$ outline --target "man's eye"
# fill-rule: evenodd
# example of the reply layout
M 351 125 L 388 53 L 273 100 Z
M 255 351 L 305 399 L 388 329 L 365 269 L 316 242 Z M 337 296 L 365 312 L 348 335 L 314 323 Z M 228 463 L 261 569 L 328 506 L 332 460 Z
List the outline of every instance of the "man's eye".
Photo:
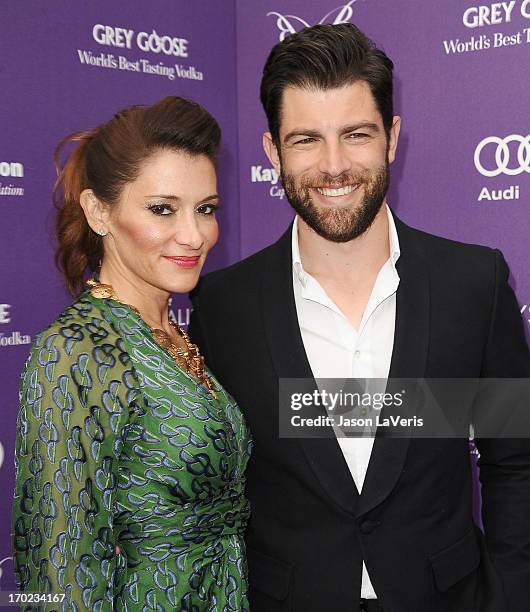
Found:
M 309 137 L 302 139 L 295 142 L 296 145 L 300 144 L 304 145 L 305 144 L 309 144 L 315 142 L 315 138 Z
M 369 137 L 369 135 L 365 133 L 361 133 L 355 132 L 354 133 L 350 133 L 348 136 L 348 138 L 355 140 L 357 140 L 364 139 Z
M 154 205 L 149 205 L 149 210 L 154 214 L 158 216 L 165 216 L 171 214 L 173 211 L 170 205 L 168 204 L 152 204 Z
M 197 212 L 207 215 L 212 215 L 218 210 L 219 206 L 218 204 L 210 203 L 206 203 L 201 205 L 197 208 Z

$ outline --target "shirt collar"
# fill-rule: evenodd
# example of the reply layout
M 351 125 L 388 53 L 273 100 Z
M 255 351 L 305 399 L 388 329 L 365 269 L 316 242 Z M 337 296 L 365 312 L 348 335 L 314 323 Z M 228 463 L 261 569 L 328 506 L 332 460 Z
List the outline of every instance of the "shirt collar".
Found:
M 293 270 L 303 287 L 307 285 L 307 274 L 304 270 L 300 255 L 298 237 L 298 214 L 293 221 L 292 234 L 292 254 Z M 389 207 L 385 204 L 388 216 L 390 255 L 390 259 L 393 269 L 396 270 L 395 265 L 400 255 L 400 248 L 398 235 L 392 213 Z
M 394 218 L 390 208 L 387 204 L 386 206 L 389 226 L 389 234 L 390 256 L 391 263 L 393 268 L 395 269 L 395 265 L 400 256 L 400 247 L 399 240 Z
M 292 237 L 291 241 L 292 245 L 292 254 L 293 270 L 301 284 L 305 287 L 307 282 L 307 275 L 303 268 L 300 255 L 298 237 L 298 215 L 296 215 L 293 223 L 292 232 Z

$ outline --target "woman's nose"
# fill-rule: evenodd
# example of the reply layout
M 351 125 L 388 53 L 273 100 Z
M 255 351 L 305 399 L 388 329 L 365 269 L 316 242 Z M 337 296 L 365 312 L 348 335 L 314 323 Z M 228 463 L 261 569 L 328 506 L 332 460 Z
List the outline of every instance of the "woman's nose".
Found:
M 181 245 L 190 247 L 192 249 L 197 250 L 201 248 L 204 242 L 204 238 L 199 226 L 197 218 L 195 213 L 184 215 L 177 220 L 177 226 L 175 236 L 176 241 Z

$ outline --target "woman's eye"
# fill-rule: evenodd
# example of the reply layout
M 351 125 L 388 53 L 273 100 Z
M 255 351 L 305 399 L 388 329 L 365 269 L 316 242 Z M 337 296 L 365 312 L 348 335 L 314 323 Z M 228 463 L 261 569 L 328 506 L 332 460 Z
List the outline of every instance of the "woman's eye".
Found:
M 170 205 L 166 204 L 153 204 L 148 207 L 151 212 L 156 215 L 161 216 L 165 216 L 171 214 L 173 211 Z
M 197 212 L 207 215 L 211 215 L 215 213 L 219 207 L 219 205 L 218 204 L 208 203 L 209 204 L 204 204 L 200 205 L 197 209 Z

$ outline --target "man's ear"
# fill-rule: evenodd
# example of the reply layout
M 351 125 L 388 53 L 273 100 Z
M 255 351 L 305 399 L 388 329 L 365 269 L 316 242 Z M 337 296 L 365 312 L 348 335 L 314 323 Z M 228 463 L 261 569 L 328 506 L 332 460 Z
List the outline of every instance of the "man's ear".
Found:
M 108 207 L 99 200 L 91 189 L 84 189 L 80 195 L 80 204 L 83 209 L 86 218 L 89 225 L 94 232 L 104 237 L 108 232 L 109 211 Z
M 389 135 L 388 150 L 388 162 L 391 163 L 394 161 L 400 132 L 401 122 L 401 118 L 398 116 L 394 116 L 392 124 Z
M 272 136 L 270 132 L 265 132 L 262 139 L 263 148 L 268 158 L 275 169 L 279 175 L 280 171 L 280 157 L 276 146 L 274 143 Z

